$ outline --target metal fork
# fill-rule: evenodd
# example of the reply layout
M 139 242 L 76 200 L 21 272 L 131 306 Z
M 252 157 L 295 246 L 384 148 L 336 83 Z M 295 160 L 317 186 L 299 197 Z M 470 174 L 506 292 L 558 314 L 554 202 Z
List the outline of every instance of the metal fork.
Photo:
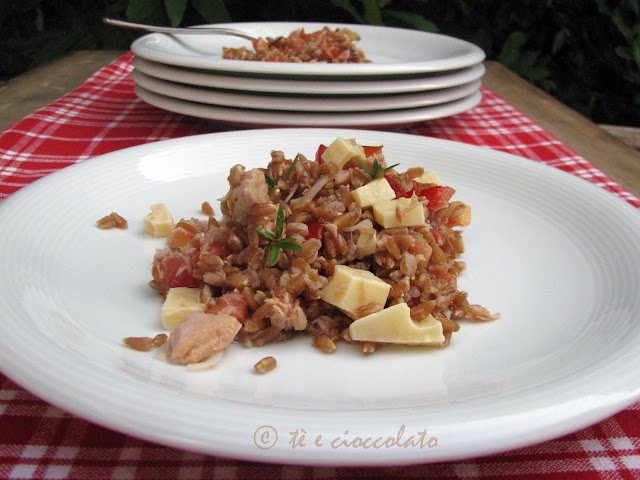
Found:
M 102 21 L 106 24 L 118 27 L 126 28 L 151 32 L 174 34 L 206 34 L 227 35 L 239 37 L 249 40 L 254 40 L 260 37 L 249 33 L 229 28 L 215 27 L 172 27 L 156 26 L 136 23 L 125 21 L 104 17 Z

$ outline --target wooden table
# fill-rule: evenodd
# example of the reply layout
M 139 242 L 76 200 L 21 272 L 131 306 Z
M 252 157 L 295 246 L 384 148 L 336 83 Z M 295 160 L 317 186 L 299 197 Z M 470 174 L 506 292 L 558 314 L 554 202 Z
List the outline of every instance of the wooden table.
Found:
M 487 71 L 483 79 L 484 85 L 510 103 L 634 194 L 640 198 L 640 153 L 581 115 L 515 74 L 497 62 L 486 61 Z M 77 51 L 11 80 L 0 87 L 0 131 L 38 108 L 47 104 L 74 88 L 94 72 L 126 52 L 120 51 Z

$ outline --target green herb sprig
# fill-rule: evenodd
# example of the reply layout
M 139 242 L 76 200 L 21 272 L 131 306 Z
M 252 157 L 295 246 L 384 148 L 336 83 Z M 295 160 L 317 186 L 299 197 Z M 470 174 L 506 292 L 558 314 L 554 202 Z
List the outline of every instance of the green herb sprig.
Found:
M 385 168 L 379 163 L 377 159 L 374 159 L 371 170 L 364 165 L 360 160 L 356 160 L 362 169 L 364 173 L 371 177 L 374 180 L 378 179 L 383 178 L 385 173 L 400 164 L 398 163 L 393 165 Z
M 291 164 L 286 171 L 282 178 L 285 182 L 291 174 L 299 158 L 300 154 L 298 153 Z M 267 183 L 270 188 L 274 188 L 280 179 L 276 175 L 276 179 L 272 179 L 269 175 L 265 173 L 265 179 Z
M 279 205 L 276 218 L 275 231 L 272 233 L 265 229 L 260 227 L 255 227 L 258 233 L 270 241 L 269 245 L 265 248 L 265 260 L 264 267 L 276 265 L 282 250 L 302 250 L 303 247 L 293 238 L 281 238 L 284 231 L 284 211 L 281 204 Z

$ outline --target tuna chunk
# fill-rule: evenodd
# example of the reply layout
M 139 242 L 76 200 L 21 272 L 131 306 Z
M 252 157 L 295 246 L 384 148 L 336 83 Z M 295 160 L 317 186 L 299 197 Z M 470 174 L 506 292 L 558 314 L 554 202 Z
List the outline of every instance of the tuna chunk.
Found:
M 239 185 L 233 189 L 232 193 L 233 207 L 233 218 L 235 222 L 242 224 L 248 224 L 253 209 L 257 204 L 270 203 L 270 199 L 268 193 L 268 188 L 263 171 L 257 169 L 253 169 L 245 172 Z
M 291 294 L 284 292 L 279 295 L 266 300 L 254 313 L 252 317 L 253 320 L 260 320 L 264 318 L 269 318 L 272 325 L 286 331 L 290 329 L 299 330 L 304 330 L 307 325 L 307 318 L 299 303 L 299 300 L 294 298 Z
M 225 348 L 233 341 L 241 326 L 237 319 L 231 315 L 223 314 L 191 313 L 185 316 L 183 320 L 177 328 L 172 331 L 167 344 L 167 352 L 169 359 L 172 363 L 184 365 L 200 362 L 215 353 Z

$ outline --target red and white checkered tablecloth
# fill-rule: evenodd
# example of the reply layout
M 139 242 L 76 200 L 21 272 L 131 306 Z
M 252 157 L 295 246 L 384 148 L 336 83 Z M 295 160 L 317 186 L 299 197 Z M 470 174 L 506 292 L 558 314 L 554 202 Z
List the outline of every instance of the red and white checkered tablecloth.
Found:
M 23 479 L 243 479 L 406 479 L 410 478 L 593 479 L 640 479 L 640 405 L 635 405 L 600 423 L 570 435 L 538 445 L 498 455 L 457 462 L 390 468 L 337 468 L 266 465 L 206 456 L 163 447 L 103 428 L 64 412 L 34 396 L 0 373 L 0 478 Z M 73 91 L 15 124 L 0 135 L 0 201 L 41 176 L 94 156 L 148 142 L 217 131 L 223 128 L 210 122 L 167 112 L 146 104 L 136 97 L 130 76 L 132 55 L 128 53 L 99 71 Z M 528 158 L 566 171 L 583 178 L 619 196 L 636 207 L 640 207 L 638 199 L 491 91 L 483 87 L 483 101 L 472 110 L 458 115 L 399 130 L 411 134 L 429 136 L 483 146 Z

